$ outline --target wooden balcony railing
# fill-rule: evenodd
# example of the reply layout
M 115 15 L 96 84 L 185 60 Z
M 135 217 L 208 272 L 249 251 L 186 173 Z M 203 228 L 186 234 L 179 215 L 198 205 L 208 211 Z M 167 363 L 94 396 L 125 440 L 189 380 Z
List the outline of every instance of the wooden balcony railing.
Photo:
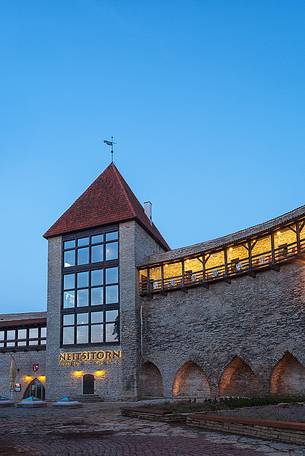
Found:
M 154 280 L 149 278 L 140 280 L 139 287 L 141 295 L 148 295 L 154 293 L 165 292 L 171 290 L 180 289 L 202 285 L 207 287 L 211 283 L 221 280 L 226 280 L 246 274 L 255 274 L 255 272 L 265 269 L 277 269 L 281 263 L 289 261 L 295 257 L 305 253 L 305 239 L 297 239 L 297 241 L 292 243 L 283 245 L 279 247 L 254 255 L 250 254 L 247 258 L 240 259 L 229 262 L 228 261 L 213 267 L 207 268 L 194 272 L 190 271 L 186 271 L 181 275 Z M 184 257 L 181 261 L 182 263 L 185 259 Z

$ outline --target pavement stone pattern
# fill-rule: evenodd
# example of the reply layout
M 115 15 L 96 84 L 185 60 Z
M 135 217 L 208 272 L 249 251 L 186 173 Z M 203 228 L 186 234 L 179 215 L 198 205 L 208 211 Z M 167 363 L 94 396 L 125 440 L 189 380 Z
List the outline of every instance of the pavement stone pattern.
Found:
M 11 456 L 19 455 L 30 456 L 179 456 L 305 456 L 305 448 L 298 446 L 271 442 L 232 435 L 209 432 L 157 422 L 127 418 L 120 416 L 120 407 L 128 404 L 116 403 L 86 404 L 80 409 L 59 409 L 49 406 L 43 409 L 32 409 L 4 408 L 0 409 L 0 455 Z

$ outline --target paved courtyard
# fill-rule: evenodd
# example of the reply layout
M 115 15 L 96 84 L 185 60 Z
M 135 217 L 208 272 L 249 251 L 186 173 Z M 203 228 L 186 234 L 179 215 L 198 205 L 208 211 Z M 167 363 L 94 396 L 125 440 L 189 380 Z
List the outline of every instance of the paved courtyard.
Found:
M 17 455 L 32 456 L 125 456 L 278 456 L 298 456 L 305 455 L 305 449 L 299 446 L 275 443 L 231 435 L 200 431 L 161 423 L 121 417 L 119 411 L 119 403 L 99 403 L 97 404 L 85 404 L 83 408 L 70 410 L 50 407 L 43 409 L 24 409 L 8 408 L 0 409 L 0 455 L 13 456 Z

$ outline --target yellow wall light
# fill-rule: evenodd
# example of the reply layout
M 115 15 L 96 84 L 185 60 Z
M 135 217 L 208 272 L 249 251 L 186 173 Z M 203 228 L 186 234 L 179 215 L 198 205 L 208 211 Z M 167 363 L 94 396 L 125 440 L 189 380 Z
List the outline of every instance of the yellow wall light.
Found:
M 30 375 L 24 375 L 23 378 L 24 382 L 31 382 L 33 379 L 34 378 Z
M 76 378 L 80 378 L 84 375 L 84 371 L 78 370 L 77 371 L 73 371 L 72 374 L 72 376 Z
M 94 372 L 95 377 L 100 378 L 102 378 L 106 376 L 106 371 L 104 370 L 98 370 Z
M 46 376 L 45 375 L 41 375 L 37 378 L 42 382 L 45 382 L 46 380 Z

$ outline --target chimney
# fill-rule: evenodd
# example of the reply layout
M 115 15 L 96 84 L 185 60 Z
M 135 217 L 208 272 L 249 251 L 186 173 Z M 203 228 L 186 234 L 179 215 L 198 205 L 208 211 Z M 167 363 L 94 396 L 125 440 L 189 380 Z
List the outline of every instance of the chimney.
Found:
M 150 222 L 152 225 L 152 203 L 149 201 L 145 202 L 144 203 L 144 211 Z

